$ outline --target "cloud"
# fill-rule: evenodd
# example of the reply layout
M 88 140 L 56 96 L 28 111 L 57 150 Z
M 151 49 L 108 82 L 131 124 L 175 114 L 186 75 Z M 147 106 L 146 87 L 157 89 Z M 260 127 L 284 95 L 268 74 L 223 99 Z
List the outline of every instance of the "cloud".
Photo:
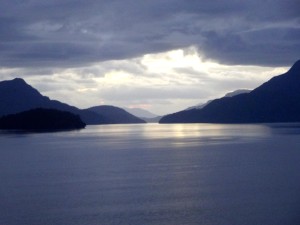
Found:
M 16 1 L 3 0 L 1 6 L 0 25 L 0 80 L 22 77 L 45 95 L 82 108 L 102 104 L 108 104 L 120 106 L 142 105 L 158 114 L 170 113 L 221 96 L 227 92 L 242 88 L 254 88 L 275 75 L 281 74 L 299 58 L 300 46 L 300 20 L 298 0 L 267 0 L 263 1 L 217 0 L 213 1 L 181 0 L 145 0 L 141 1 L 129 0 L 84 0 L 34 0 Z
M 13 1 L 4 0 L 1 4 L 5 10 L 1 13 L 0 22 L 1 39 L 0 46 L 0 58 L 2 67 L 57 67 L 62 68 L 79 67 L 93 63 L 110 60 L 134 58 L 147 54 L 194 46 L 209 59 L 217 60 L 221 63 L 251 65 L 289 65 L 299 57 L 300 46 L 299 41 L 299 8 L 297 0 L 239 1 L 235 0 L 221 1 L 199 1 L 191 0 L 187 2 L 178 0 L 153 1 L 147 0 L 139 2 L 131 0 L 116 1 L 72 0 L 59 1 L 55 0 L 49 1 L 41 0 L 23 1 L 17 4 Z
M 82 108 L 86 108 L 91 106 L 104 104 L 113 105 L 124 107 L 141 105 L 158 114 L 164 114 L 174 112 L 211 99 L 221 97 L 226 93 L 240 88 L 253 89 L 273 76 L 281 74 L 285 72 L 287 68 L 278 68 L 254 66 L 235 66 L 223 65 L 216 62 L 204 60 L 202 55 L 197 52 L 195 48 L 188 48 L 169 51 L 163 53 L 149 54 L 131 59 L 116 60 L 100 62 L 87 66 L 72 68 L 62 68 L 55 71 L 50 75 L 37 74 L 29 75 L 32 68 L 27 71 L 26 80 L 44 94 L 50 97 Z M 41 73 L 48 72 L 41 69 Z

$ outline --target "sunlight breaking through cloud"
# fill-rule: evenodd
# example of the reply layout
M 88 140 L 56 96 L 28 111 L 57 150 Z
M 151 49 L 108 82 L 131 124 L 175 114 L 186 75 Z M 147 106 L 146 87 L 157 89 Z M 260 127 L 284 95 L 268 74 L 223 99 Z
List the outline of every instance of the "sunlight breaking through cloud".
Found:
M 224 65 L 214 61 L 204 59 L 195 47 L 184 48 L 155 54 L 147 54 L 141 57 L 125 60 L 116 60 L 96 63 L 92 65 L 84 67 L 55 70 L 52 74 L 40 76 L 36 75 L 30 76 L 26 76 L 26 80 L 44 94 L 54 99 L 57 99 L 82 108 L 103 104 L 114 105 L 122 107 L 127 107 L 131 105 L 146 105 L 148 109 L 158 114 L 165 114 L 184 109 L 192 105 L 198 104 L 214 98 L 222 97 L 226 93 L 241 88 L 252 89 L 266 81 L 275 75 L 280 75 L 286 71 L 287 67 L 274 67 L 248 66 L 238 65 L 234 66 Z

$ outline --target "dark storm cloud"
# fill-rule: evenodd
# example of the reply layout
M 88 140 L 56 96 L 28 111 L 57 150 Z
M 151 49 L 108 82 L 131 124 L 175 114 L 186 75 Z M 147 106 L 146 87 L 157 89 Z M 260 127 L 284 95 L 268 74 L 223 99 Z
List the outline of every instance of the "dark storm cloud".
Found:
M 131 58 L 145 54 L 192 46 L 196 46 L 204 57 L 216 60 L 222 63 L 233 64 L 280 65 L 289 65 L 299 58 L 300 46 L 299 42 L 300 32 L 299 0 L 246 1 L 232 0 L 199 1 L 193 0 L 186 1 L 176 0 L 153 1 L 147 0 L 141 1 L 127 0 L 117 1 L 75 0 L 53 1 L 39 0 L 5 0 L 1 2 L 0 27 L 0 63 L 2 67 L 72 67 L 106 60 Z
M 266 65 L 289 66 L 300 57 L 299 51 L 300 49 L 300 29 L 288 28 L 278 28 L 274 29 L 268 29 L 257 31 L 250 31 L 246 33 L 220 35 L 213 32 L 206 34 L 206 38 L 205 45 L 200 47 L 205 53 L 206 57 L 214 59 L 218 59 L 225 64 L 239 64 Z

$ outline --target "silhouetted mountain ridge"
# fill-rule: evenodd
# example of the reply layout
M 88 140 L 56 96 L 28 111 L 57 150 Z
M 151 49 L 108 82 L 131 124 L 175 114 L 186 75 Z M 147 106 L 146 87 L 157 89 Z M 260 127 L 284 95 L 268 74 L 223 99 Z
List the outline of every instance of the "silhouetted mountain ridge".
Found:
M 249 93 L 240 94 L 233 97 L 226 97 L 214 100 L 200 110 L 195 109 L 179 112 L 165 116 L 160 121 L 160 123 L 242 123 L 257 123 L 280 122 L 300 122 L 300 61 L 297 61 L 288 72 L 282 75 L 274 77 Z
M 247 93 L 251 92 L 251 90 L 245 89 L 240 89 L 233 91 L 225 94 L 223 97 L 233 97 L 240 94 Z M 201 103 L 194 106 L 189 107 L 186 109 L 185 110 L 197 109 L 201 109 L 205 107 L 207 105 L 213 101 L 214 100 L 209 100 L 205 103 Z
M 81 110 L 73 106 L 60 102 L 56 100 L 52 100 L 49 98 L 40 94 L 36 89 L 26 83 L 22 78 L 16 78 L 12 80 L 4 81 L 0 82 L 0 116 L 17 113 L 25 111 L 36 108 L 51 108 L 71 112 L 80 116 L 83 121 L 87 124 L 102 124 L 106 122 L 102 116 L 95 113 L 84 110 Z
M 63 111 L 67 111 L 75 114 L 80 116 L 80 117 L 85 123 L 89 125 L 94 124 L 107 124 L 116 123 L 116 119 L 112 117 L 117 114 L 113 112 L 112 108 L 110 114 L 103 115 L 86 109 L 81 109 L 56 100 L 52 100 L 49 98 L 41 94 L 34 88 L 26 83 L 23 79 L 19 78 L 14 79 L 0 82 L 0 116 L 18 113 L 29 110 L 37 108 L 42 108 L 55 109 Z M 118 123 L 128 123 L 128 115 L 122 119 L 121 115 L 117 118 Z M 115 107 L 114 110 L 119 111 L 120 108 Z
M 111 124 L 120 124 L 120 123 L 124 124 L 141 123 L 145 123 L 145 121 L 129 113 L 125 110 L 114 106 L 104 105 L 100 105 L 102 106 L 97 106 L 91 107 L 87 109 L 86 110 L 94 112 L 103 116 L 106 118 L 107 122 Z
M 23 79 L 17 78 L 12 80 L 0 82 L 0 102 L 1 106 L 0 111 L 0 116 L 3 115 L 20 112 L 27 110 L 39 105 L 42 106 L 47 103 L 50 99 L 41 95 L 37 90 L 28 85 Z

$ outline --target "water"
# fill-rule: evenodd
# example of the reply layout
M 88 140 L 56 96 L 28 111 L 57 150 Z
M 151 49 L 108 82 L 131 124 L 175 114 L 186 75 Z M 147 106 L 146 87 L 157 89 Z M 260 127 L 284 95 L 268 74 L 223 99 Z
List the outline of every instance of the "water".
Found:
M 35 134 L 31 133 L 18 133 L 0 132 L 0 225 L 118 225 L 292 225 L 300 224 L 300 126 L 296 124 L 256 125 L 223 125 L 203 124 L 167 125 L 150 124 L 146 125 L 125 125 L 89 126 L 84 130 L 79 131 Z

